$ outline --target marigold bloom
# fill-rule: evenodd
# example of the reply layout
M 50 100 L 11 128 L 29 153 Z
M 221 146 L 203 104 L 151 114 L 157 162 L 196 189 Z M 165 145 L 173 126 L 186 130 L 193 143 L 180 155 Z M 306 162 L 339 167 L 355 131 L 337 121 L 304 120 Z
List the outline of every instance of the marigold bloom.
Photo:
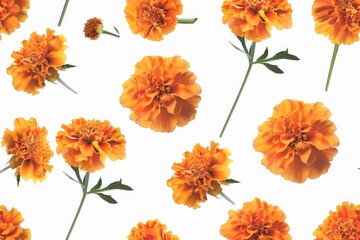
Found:
M 309 104 L 299 101 L 286 99 L 278 105 L 274 107 L 273 115 L 265 122 L 259 126 L 259 132 L 253 143 L 255 150 L 263 153 L 264 157 L 262 160 L 262 164 L 275 174 L 281 174 L 285 179 L 300 183 L 305 181 L 308 178 L 314 179 L 327 172 L 330 166 L 330 162 L 337 153 L 337 149 L 335 147 L 339 145 L 339 139 L 334 133 L 336 128 L 333 122 L 329 120 L 331 113 L 323 104 L 318 102 Z
M 280 30 L 286 28 L 291 28 L 292 24 L 292 12 L 291 5 L 285 0 L 261 0 L 257 1 L 249 0 L 224 0 L 222 8 L 223 16 L 222 20 L 224 24 L 228 24 L 232 32 L 236 35 L 255 42 L 259 42 L 270 37 L 270 33 L 273 26 Z
M 132 110 L 130 117 L 134 121 L 141 126 L 146 128 L 149 127 L 155 131 L 166 132 L 172 132 L 178 126 L 184 126 L 190 121 L 194 119 L 196 114 L 196 109 L 200 100 L 201 87 L 195 82 L 196 77 L 189 69 L 189 63 L 177 56 L 167 58 L 158 56 L 147 56 L 135 65 L 135 72 L 123 85 L 124 90 L 120 98 L 121 105 Z
M 316 236 L 316 240 L 351 240 L 360 239 L 360 205 L 356 205 L 348 202 L 344 202 L 336 207 L 337 211 L 336 212 L 330 211 L 328 216 L 318 228 L 313 232 L 314 236 Z
M 228 221 L 220 227 L 220 234 L 230 240 L 237 240 L 244 239 L 255 240 L 262 239 L 285 240 L 290 240 L 292 239 L 288 232 L 290 231 L 288 224 L 285 222 L 286 216 L 282 210 L 280 210 L 278 206 L 274 206 L 257 198 L 256 197 L 253 201 L 244 203 L 242 209 L 236 211 L 231 209 L 228 213 L 229 215 Z
M 160 240 L 179 240 L 179 238 L 175 235 L 173 235 L 171 231 L 166 231 L 167 227 L 166 225 L 159 222 L 160 221 L 156 219 L 154 220 L 148 220 L 145 224 L 141 222 L 137 223 L 137 227 L 133 227 L 129 236 L 128 237 L 129 240 L 145 240 L 149 239 Z
M 184 154 L 184 158 L 182 162 L 173 164 L 172 168 L 175 172 L 173 176 L 167 181 L 167 185 L 173 189 L 173 198 L 176 203 L 186 205 L 195 209 L 200 207 L 199 203 L 207 201 L 207 194 L 215 196 L 221 193 L 222 191 L 221 185 L 227 185 L 226 181 L 230 174 L 230 170 L 228 166 L 232 161 L 228 157 L 230 153 L 227 148 L 223 149 L 217 147 L 220 145 L 212 141 L 211 140 L 210 147 L 204 147 L 199 144 L 194 145 L 192 152 L 186 151 Z
M 103 27 L 102 19 L 94 17 L 95 18 L 88 19 L 84 27 L 84 31 L 85 37 L 92 39 L 90 40 L 95 40 L 99 38 L 103 30 L 104 25 Z
M 315 29 L 316 33 L 321 34 L 328 36 L 331 42 L 337 44 L 351 44 L 359 40 L 360 26 L 360 0 L 315 0 L 312 9 L 312 13 L 316 24 Z
M 66 58 L 64 51 L 67 47 L 64 43 L 66 40 L 63 35 L 54 35 L 54 30 L 46 29 L 46 35 L 40 35 L 34 31 L 30 36 L 30 39 L 22 41 L 23 47 L 18 51 L 14 51 L 11 56 L 14 60 L 13 64 L 7 69 L 7 74 L 12 75 L 13 81 L 12 81 L 14 88 L 18 91 L 24 91 L 33 95 L 38 94 L 38 89 L 44 88 L 46 80 L 53 82 L 59 79 L 58 70 L 63 70 L 62 66 L 65 64 Z
M 2 141 L 2 146 L 5 146 L 8 154 L 12 155 L 9 164 L 11 168 L 16 169 L 15 176 L 19 175 L 26 180 L 32 179 L 35 183 L 37 180 L 42 181 L 46 179 L 46 173 L 51 171 L 53 166 L 49 164 L 49 159 L 53 156 L 53 152 L 50 148 L 49 144 L 46 138 L 48 133 L 45 127 L 39 127 L 35 118 L 30 118 L 28 121 L 23 118 L 16 118 L 14 121 L 14 130 L 12 131 L 6 128 Z
M 9 211 L 4 205 L 0 205 L 0 239 L 9 240 L 27 240 L 31 239 L 31 232 L 29 229 L 25 229 L 20 226 L 20 225 L 24 220 L 20 212 L 17 211 L 17 209 L 13 208 Z
M 56 151 L 58 154 L 62 154 L 68 164 L 71 166 L 77 167 L 84 171 L 91 172 L 104 168 L 104 162 L 107 156 L 112 160 L 124 159 L 126 155 L 125 150 L 125 144 L 126 142 L 123 134 L 121 134 L 120 129 L 112 126 L 109 121 L 91 120 L 85 120 L 84 118 L 72 119 L 71 124 L 61 126 L 63 130 L 59 131 L 56 137 L 57 146 Z
M 159 41 L 163 39 L 163 35 L 173 32 L 177 23 L 177 15 L 182 14 L 183 6 L 180 0 L 126 0 L 127 4 L 124 10 L 126 15 L 126 19 L 132 32 L 135 34 L 139 34 L 145 38 L 150 40 Z
M 27 18 L 27 11 L 30 7 L 30 3 L 29 0 L 0 0 L 0 40 L 2 39 L 1 34 L 1 33 L 10 34 L 20 27 L 20 22 L 24 22 Z

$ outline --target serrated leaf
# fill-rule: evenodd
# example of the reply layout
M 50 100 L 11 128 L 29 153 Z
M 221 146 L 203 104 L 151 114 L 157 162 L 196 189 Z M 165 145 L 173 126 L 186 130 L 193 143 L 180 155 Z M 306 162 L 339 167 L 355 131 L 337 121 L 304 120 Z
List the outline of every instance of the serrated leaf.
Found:
M 82 185 L 83 185 L 83 183 L 80 176 L 79 169 L 77 167 L 71 166 L 72 170 L 74 171 L 79 183 Z
M 116 31 L 118 35 L 120 35 L 118 30 L 114 25 L 113 27 L 115 31 Z
M 98 190 L 101 186 L 102 184 L 102 180 L 100 177 L 97 183 L 90 191 L 90 192 Z
M 285 73 L 276 65 L 274 65 L 266 63 L 260 63 L 262 64 L 271 71 L 275 73 L 280 74 Z
M 283 59 L 292 60 L 301 60 L 296 56 L 288 53 L 288 49 L 284 50 L 286 51 L 282 51 L 277 53 L 272 57 L 268 59 L 263 60 L 265 63 L 265 61 L 267 62 L 277 60 Z
M 241 183 L 239 181 L 232 179 L 226 179 L 225 182 L 230 184 L 235 183 Z
M 241 52 L 246 54 L 243 50 L 239 48 L 231 42 L 229 40 L 229 42 L 236 50 L 241 51 Z
M 105 201 L 111 204 L 117 204 L 117 201 L 109 195 L 107 195 L 100 193 L 95 193 Z
M 63 172 L 68 178 L 77 183 L 80 184 L 77 180 L 72 177 L 65 172 Z
M 246 54 L 250 54 L 249 53 L 248 49 L 246 45 L 245 38 L 243 37 L 237 36 L 237 37 L 241 43 L 244 50 Z
M 119 189 L 120 190 L 133 190 L 132 188 L 126 185 L 122 184 L 122 180 L 120 179 L 121 180 L 112 183 L 107 186 L 107 187 L 100 189 L 92 191 L 89 192 L 91 193 L 95 193 L 102 192 L 106 191 Z
M 256 61 L 256 62 L 260 62 L 266 59 L 268 55 L 268 48 L 266 48 L 264 52 Z

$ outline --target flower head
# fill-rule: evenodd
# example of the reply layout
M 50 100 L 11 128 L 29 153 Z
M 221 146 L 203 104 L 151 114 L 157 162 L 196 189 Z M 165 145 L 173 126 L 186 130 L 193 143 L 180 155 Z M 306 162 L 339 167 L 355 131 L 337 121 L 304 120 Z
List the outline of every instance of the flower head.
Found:
M 27 11 L 30 7 L 30 3 L 29 0 L 0 0 L 0 41 L 1 39 L 1 33 L 10 34 L 20 27 L 20 22 L 24 22 L 27 18 Z
M 347 240 L 360 239 L 360 205 L 356 205 L 348 202 L 344 202 L 336 207 L 337 211 L 336 212 L 330 211 L 329 215 L 317 229 L 313 233 L 317 240 L 329 240 L 336 239 Z
M 61 126 L 63 130 L 59 131 L 56 137 L 57 146 L 56 151 L 58 154 L 62 154 L 68 164 L 71 166 L 77 167 L 87 172 L 92 172 L 104 168 L 104 162 L 107 156 L 112 160 L 124 159 L 126 155 L 125 150 L 125 144 L 126 142 L 123 134 L 121 134 L 120 129 L 112 126 L 109 121 L 91 120 L 85 120 L 84 118 L 72 119 L 71 124 Z
M 167 58 L 158 56 L 147 56 L 135 65 L 135 72 L 123 85 L 124 90 L 120 98 L 121 106 L 130 108 L 132 111 L 130 118 L 143 127 L 149 127 L 155 131 L 166 132 L 172 132 L 176 126 L 183 126 L 195 118 L 197 106 L 200 100 L 201 87 L 195 82 L 196 76 L 188 70 L 189 63 L 177 56 Z
M 133 227 L 129 236 L 128 237 L 129 240 L 145 240 L 149 239 L 164 240 L 178 240 L 179 238 L 175 235 L 173 235 L 171 231 L 166 231 L 167 227 L 166 225 L 159 222 L 160 221 L 156 219 L 154 220 L 149 220 L 145 223 L 139 222 L 137 225 L 137 227 Z
M 13 208 L 9 211 L 4 205 L 0 205 L 0 239 L 11 240 L 27 240 L 31 239 L 31 232 L 29 229 L 25 229 L 20 226 L 20 225 L 24 220 L 20 212 L 17 211 L 17 209 Z
M 262 152 L 265 156 L 262 160 L 262 164 L 275 174 L 281 174 L 285 179 L 300 183 L 305 181 L 308 178 L 314 179 L 327 172 L 330 166 L 330 162 L 337 153 L 337 149 L 335 147 L 339 145 L 339 139 L 334 133 L 336 128 L 333 122 L 329 120 L 331 113 L 323 104 L 318 102 L 309 104 L 299 101 L 286 99 L 274 108 L 273 116 L 259 126 L 259 132 L 253 144 L 256 151 Z
M 132 32 L 135 34 L 139 34 L 145 38 L 150 40 L 159 41 L 163 39 L 163 35 L 173 32 L 177 23 L 177 15 L 182 14 L 183 6 L 180 0 L 126 0 L 127 4 L 125 8 L 126 19 Z
M 229 215 L 228 221 L 220 227 L 220 234 L 230 240 L 247 239 L 252 240 L 263 239 L 290 240 L 292 239 L 288 232 L 289 232 L 289 225 L 285 222 L 286 216 L 282 210 L 280 210 L 278 206 L 274 206 L 257 198 L 256 197 L 253 201 L 244 203 L 242 209 L 236 211 L 231 209 L 228 213 Z
M 312 13 L 316 24 L 315 26 L 315 30 L 318 34 L 322 34 L 328 36 L 331 42 L 337 44 L 351 44 L 359 40 L 360 26 L 360 0 L 315 0 L 312 7 Z
M 228 166 L 232 161 L 227 157 L 231 154 L 226 148 L 224 149 L 218 148 L 218 144 L 212 141 L 211 140 L 210 147 L 204 147 L 199 144 L 194 145 L 192 153 L 188 151 L 184 153 L 184 160 L 180 163 L 174 163 L 172 168 L 175 172 L 173 176 L 167 181 L 167 185 L 173 189 L 173 198 L 176 203 L 186 205 L 195 209 L 200 207 L 199 203 L 207 201 L 207 194 L 215 196 L 221 193 L 222 191 L 221 185 L 227 185 L 226 181 L 230 174 L 230 170 Z
M 64 43 L 66 40 L 63 35 L 54 35 L 54 30 L 46 29 L 46 35 L 40 35 L 34 31 L 30 36 L 30 39 L 22 41 L 23 47 L 18 51 L 14 51 L 11 56 L 14 60 L 13 64 L 7 68 L 7 73 L 12 76 L 13 80 L 12 82 L 15 89 L 19 91 L 24 91 L 34 95 L 39 93 L 38 89 L 44 88 L 45 84 L 45 80 L 53 82 L 59 79 L 58 70 L 64 70 L 63 65 L 65 64 L 66 58 L 64 51 L 67 47 Z
M 84 27 L 84 33 L 86 38 L 90 38 L 91 40 L 95 40 L 99 38 L 103 30 L 104 25 L 103 27 L 102 19 L 94 17 L 95 18 L 88 19 Z
M 284 28 L 290 28 L 292 25 L 292 21 L 291 16 L 292 12 L 291 5 L 285 0 L 224 0 L 222 8 L 223 16 L 222 20 L 224 24 L 227 23 L 234 34 L 241 37 L 245 37 L 247 39 L 255 42 L 259 42 L 270 37 L 270 33 L 273 26 L 280 30 Z
M 46 138 L 48 133 L 45 127 L 39 127 L 35 119 L 31 117 L 28 121 L 23 118 L 16 118 L 14 121 L 14 131 L 6 129 L 2 140 L 2 146 L 5 146 L 8 154 L 12 155 L 9 164 L 11 168 L 16 169 L 15 175 L 20 176 L 26 180 L 32 179 L 35 183 L 37 180 L 42 181 L 46 179 L 46 173 L 51 171 L 53 166 L 49 164 L 49 159 L 53 156 L 53 152 L 50 148 L 49 144 Z

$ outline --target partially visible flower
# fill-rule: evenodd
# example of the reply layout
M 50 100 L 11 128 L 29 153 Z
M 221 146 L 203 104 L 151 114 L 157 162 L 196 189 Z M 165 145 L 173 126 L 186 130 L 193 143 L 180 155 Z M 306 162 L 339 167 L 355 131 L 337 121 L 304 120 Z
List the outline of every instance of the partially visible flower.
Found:
M 334 240 L 332 239 L 341 240 L 351 240 L 360 239 L 360 205 L 356 205 L 352 203 L 347 202 L 343 202 L 342 204 L 337 206 L 335 212 L 331 211 L 330 210 L 329 215 L 317 229 L 315 230 L 313 234 L 316 238 L 316 240 Z
M 316 33 L 325 35 L 329 38 L 332 43 L 339 44 L 351 44 L 359 40 L 360 26 L 360 1 L 356 0 L 315 0 L 312 7 L 312 12 L 315 22 L 315 29 Z
M 245 37 L 247 39 L 255 42 L 259 42 L 270 37 L 270 33 L 273 26 L 280 30 L 284 28 L 290 28 L 292 25 L 292 12 L 291 5 L 285 0 L 261 0 L 257 1 L 243 0 L 224 0 L 222 8 L 223 16 L 222 20 L 224 24 L 227 23 L 234 34 L 241 37 Z
M 126 15 L 126 19 L 132 32 L 135 34 L 139 34 L 145 38 L 150 40 L 159 41 L 163 39 L 163 36 L 173 31 L 177 23 L 177 15 L 182 14 L 183 6 L 180 0 L 126 0 L 126 6 L 124 10 Z
M 1 33 L 10 34 L 20 27 L 20 23 L 25 21 L 27 18 L 27 11 L 30 7 L 30 1 L 28 0 L 0 0 L 0 40 L 2 39 L 1 34 Z
M 20 225 L 24 220 L 21 214 L 17 209 L 13 208 L 9 211 L 4 205 L 0 205 L 0 239 L 9 240 L 27 240 L 31 239 L 31 231 L 20 226 Z
M 345 44 L 349 45 L 359 40 L 360 26 L 360 0 L 314 0 L 312 8 L 312 14 L 315 21 L 315 29 L 316 33 L 321 34 L 328 37 L 331 42 L 334 43 L 334 48 L 329 70 L 326 84 L 325 89 L 327 91 L 330 83 L 332 72 L 335 62 L 338 50 L 340 44 Z
M 193 148 L 192 152 L 186 151 L 184 154 L 184 158 L 182 162 L 173 164 L 172 168 L 175 172 L 171 178 L 167 180 L 167 185 L 172 188 L 174 201 L 178 204 L 183 204 L 194 209 L 200 207 L 199 203 L 207 201 L 207 194 L 215 196 L 222 193 L 222 189 L 221 185 L 226 185 L 230 174 L 230 170 L 228 166 L 232 161 L 227 157 L 231 154 L 227 149 L 218 148 L 219 145 L 211 140 L 210 147 L 204 147 L 197 143 Z
M 156 220 L 149 220 L 145 223 L 141 222 L 138 223 L 137 226 L 132 228 L 131 231 L 130 235 L 128 237 L 129 240 L 179 240 L 179 238 L 170 231 L 167 231 L 167 227 L 166 225 L 161 223 L 158 219 L 154 219 Z
M 290 240 L 292 239 L 289 233 L 290 228 L 286 222 L 285 223 L 286 216 L 282 210 L 280 210 L 278 206 L 274 206 L 257 198 L 256 197 L 253 201 L 244 203 L 242 209 L 236 211 L 232 210 L 228 211 L 229 217 L 226 223 L 221 226 L 220 231 L 221 235 L 230 240 L 238 240 L 242 239 L 255 240 L 261 239 L 284 240 Z
M 104 30 L 104 25 L 103 27 L 102 19 L 94 17 L 95 18 L 88 19 L 86 23 L 85 22 L 84 31 L 83 29 L 86 38 L 88 38 L 92 40 L 95 40 L 99 38 L 101 34 L 105 34 L 112 35 L 112 36 L 119 37 L 119 35 Z M 114 29 L 117 31 L 117 30 L 115 27 Z
M 171 57 L 151 56 L 147 56 L 135 65 L 135 72 L 123 85 L 124 90 L 120 98 L 121 105 L 132 110 L 130 117 L 134 121 L 141 126 L 146 128 L 149 127 L 155 131 L 166 132 L 172 132 L 178 126 L 183 126 L 195 118 L 196 113 L 196 109 L 201 98 L 199 95 L 201 93 L 201 89 L 199 85 L 195 83 L 196 77 L 192 72 L 188 70 L 190 66 L 189 63 L 178 56 Z
M 330 166 L 330 162 L 337 153 L 337 149 L 335 147 L 339 145 L 339 138 L 334 134 L 336 127 L 333 122 L 329 120 L 331 113 L 321 102 L 311 103 L 306 103 L 299 101 L 286 99 L 276 106 L 274 108 L 273 114 L 269 119 L 259 126 L 259 132 L 253 143 L 255 150 L 264 154 L 264 158 L 262 160 L 262 164 L 275 174 L 281 174 L 285 179 L 300 183 L 304 182 L 308 178 L 314 179 L 327 172 Z
M 64 85 L 64 84 L 60 78 L 58 71 L 67 68 L 63 66 L 72 66 L 70 65 L 65 65 L 66 57 L 64 52 L 67 47 L 64 43 L 66 40 L 63 35 L 54 35 L 55 31 L 48 28 L 46 31 L 46 35 L 40 35 L 36 32 L 34 32 L 30 35 L 30 39 L 22 41 L 23 47 L 18 51 L 14 51 L 11 56 L 14 60 L 10 67 L 7 68 L 7 73 L 12 76 L 13 79 L 12 84 L 17 91 L 24 91 L 30 94 L 34 95 L 39 93 L 38 89 L 44 88 L 45 84 L 45 80 L 52 82 L 58 81 Z M 66 85 L 67 88 L 70 88 Z
M 125 144 L 126 142 L 123 134 L 121 134 L 120 129 L 112 126 L 109 121 L 91 120 L 87 120 L 83 118 L 72 119 L 71 124 L 66 125 L 62 125 L 62 130 L 58 132 L 56 138 L 57 146 L 56 151 L 58 154 L 62 154 L 66 161 L 70 166 L 77 167 L 82 170 L 88 172 L 93 172 L 98 170 L 104 168 L 104 160 L 108 157 L 112 160 L 124 159 L 126 155 L 125 150 Z
M 16 118 L 14 121 L 14 131 L 6 129 L 2 140 L 2 146 L 6 146 L 6 152 L 12 156 L 9 162 L 9 166 L 13 169 L 16 169 L 15 176 L 19 176 L 26 180 L 32 179 L 35 183 L 37 180 L 42 181 L 46 179 L 46 173 L 51 171 L 53 166 L 49 164 L 49 159 L 53 156 L 53 152 L 50 148 L 49 144 L 46 138 L 48 133 L 45 127 L 39 127 L 35 118 L 30 118 L 28 121 L 23 118 Z

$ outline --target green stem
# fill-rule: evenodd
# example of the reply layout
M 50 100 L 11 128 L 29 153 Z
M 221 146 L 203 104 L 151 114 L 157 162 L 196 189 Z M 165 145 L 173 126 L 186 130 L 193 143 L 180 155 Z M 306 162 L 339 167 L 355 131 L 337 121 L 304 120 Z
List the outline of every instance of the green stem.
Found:
M 105 30 L 102 30 L 103 35 L 104 34 L 111 35 L 111 36 L 118 37 L 119 39 L 120 35 L 115 34 Z
M 222 192 L 220 192 L 220 195 L 232 204 L 235 205 L 235 203 L 226 195 Z
M 76 94 L 78 93 L 74 90 L 63 81 L 63 80 L 59 78 L 56 80 L 69 90 Z
M 192 24 L 196 22 L 198 18 L 177 18 L 177 22 L 180 24 Z
M 339 47 L 339 44 L 334 44 L 334 46 L 331 62 L 328 74 L 325 90 L 327 91 L 329 86 L 332 73 L 336 58 Z
M 84 178 L 83 185 L 82 184 L 83 195 L 77 211 L 70 228 L 68 233 L 66 237 L 66 240 L 68 240 L 69 239 L 76 222 L 81 210 L 84 203 L 85 199 L 87 195 L 87 190 L 89 181 L 90 173 L 87 172 Z
M 10 166 L 9 164 L 8 166 L 7 166 L 4 168 L 0 170 L 0 174 L 4 172 L 11 167 Z
M 69 1 L 70 0 L 66 0 L 62 10 L 61 16 L 58 23 L 58 26 L 61 26 L 65 13 L 66 12 Z
M 256 44 L 254 41 L 251 46 L 250 51 L 248 57 L 249 63 L 247 71 L 244 78 L 243 82 L 239 91 L 234 102 L 230 111 L 227 118 L 225 123 L 220 134 L 220 136 L 221 138 L 229 122 L 235 108 L 242 92 L 243 90 L 249 75 L 253 65 L 254 56 Z

